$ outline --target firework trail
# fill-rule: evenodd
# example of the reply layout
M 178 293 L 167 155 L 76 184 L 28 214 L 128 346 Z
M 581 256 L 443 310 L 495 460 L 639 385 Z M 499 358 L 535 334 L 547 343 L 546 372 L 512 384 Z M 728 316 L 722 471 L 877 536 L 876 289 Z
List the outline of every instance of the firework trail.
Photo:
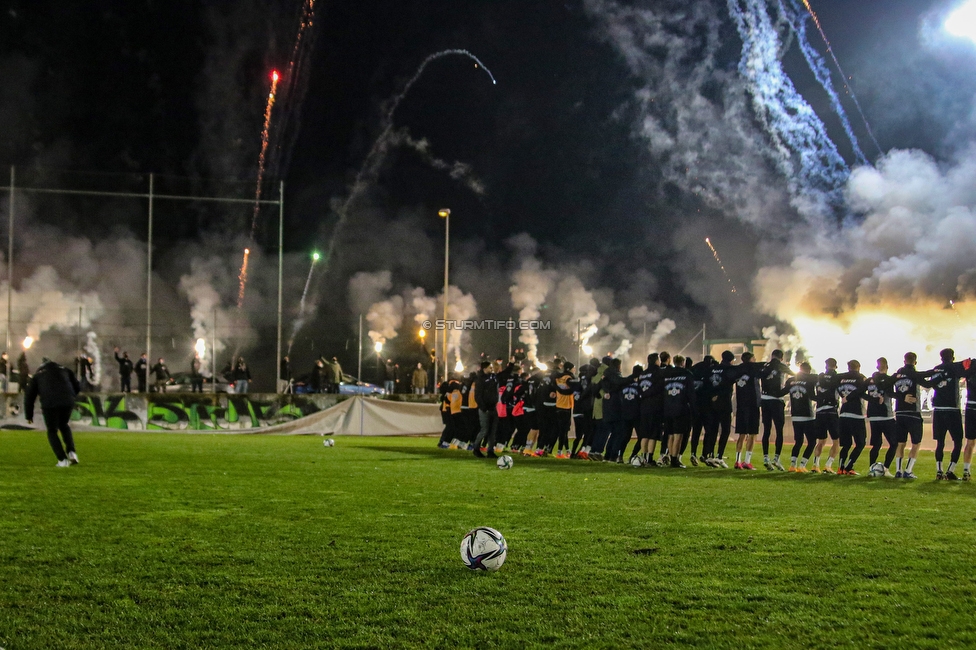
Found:
M 237 306 L 241 308 L 243 304 L 247 279 L 248 263 L 250 252 L 250 248 L 245 248 L 241 268 L 239 274 L 239 290 Z
M 314 45 L 316 0 L 304 0 L 294 45 L 288 65 L 283 75 L 284 86 L 278 100 L 279 108 L 272 133 L 272 143 L 269 149 L 269 172 L 278 177 L 282 175 L 279 170 L 286 167 L 292 149 L 298 136 L 301 114 L 301 106 L 307 90 L 307 63 Z M 295 123 L 295 128 L 288 129 L 290 121 Z M 287 140 L 286 144 L 281 143 Z
M 780 11 L 788 20 L 792 29 L 797 34 L 797 41 L 801 52 L 817 80 L 826 92 L 848 138 L 851 143 L 854 154 L 859 164 L 868 164 L 867 159 L 851 126 L 848 116 L 834 87 L 830 72 L 822 56 L 811 45 L 807 36 L 807 29 L 805 15 L 801 19 L 800 12 L 789 13 L 781 0 L 779 4 Z
M 300 330 L 304 323 L 305 317 L 307 297 L 312 279 L 315 267 L 320 258 L 319 253 L 314 253 L 300 302 L 299 313 L 297 318 L 293 325 L 287 348 L 289 355 L 291 351 L 295 337 Z
M 366 157 L 355 179 L 349 195 L 338 211 L 339 218 L 333 230 L 333 234 L 325 255 L 327 263 L 332 260 L 339 233 L 347 218 L 349 207 L 370 184 L 377 174 L 391 146 L 402 144 L 395 141 L 393 119 L 397 108 L 413 86 L 420 78 L 428 65 L 435 60 L 448 56 L 457 55 L 465 56 L 475 61 L 475 67 L 484 70 L 495 86 L 497 82 L 490 70 L 471 52 L 461 49 L 450 49 L 431 54 L 422 62 L 413 76 L 394 99 L 382 122 L 382 130 Z M 420 152 L 424 155 L 430 155 L 427 150 Z
M 264 122 L 261 139 L 262 143 L 259 156 L 255 198 L 249 241 L 254 242 L 258 218 L 260 211 L 260 205 L 265 167 L 266 155 L 268 147 L 271 118 L 275 101 L 278 82 L 280 77 L 276 69 L 271 76 L 271 86 L 266 107 Z M 247 268 L 249 249 L 245 249 L 239 275 L 238 309 L 242 307 L 247 283 Z
M 825 125 L 799 93 L 783 69 L 778 50 L 779 40 L 764 0 L 728 0 L 728 8 L 744 45 L 738 71 L 748 83 L 755 115 L 770 139 L 774 161 L 787 183 L 794 204 L 806 217 L 820 219 L 843 212 L 845 208 L 843 189 L 851 172 L 827 133 Z
M 716 248 L 711 244 L 710 238 L 706 237 L 705 242 L 712 253 L 714 258 L 718 264 L 731 288 L 731 293 L 739 296 L 738 292 L 721 259 Z
M 818 16 L 811 6 L 809 0 L 800 0 L 812 19 L 827 48 L 829 54 L 841 76 L 845 91 L 851 98 L 861 118 L 874 145 L 881 154 L 884 153 L 877 140 L 862 108 L 852 88 L 847 83 L 848 78 L 837 58 L 821 24 Z
M 262 187 L 266 163 L 266 156 L 268 147 L 272 113 L 275 102 L 278 82 L 280 77 L 278 71 L 274 70 L 271 76 L 271 86 L 264 116 L 264 122 L 261 137 L 261 147 L 258 162 L 258 173 L 256 185 L 255 203 L 253 213 L 250 235 L 251 240 L 254 240 L 258 217 L 260 210 L 260 201 L 262 194 Z

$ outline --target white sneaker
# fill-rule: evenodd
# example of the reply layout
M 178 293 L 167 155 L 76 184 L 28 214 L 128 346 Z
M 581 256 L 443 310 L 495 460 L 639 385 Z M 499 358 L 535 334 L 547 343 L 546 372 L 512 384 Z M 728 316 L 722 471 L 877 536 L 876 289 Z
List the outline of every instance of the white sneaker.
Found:
M 728 465 L 724 459 L 725 458 L 721 459 L 718 459 L 718 464 L 721 468 L 728 469 Z
M 72 463 L 67 459 L 66 459 L 59 461 L 56 465 L 56 467 L 61 468 L 65 468 L 69 467 Z
M 68 453 L 67 457 L 69 461 L 72 465 L 80 463 L 76 453 L 72 451 Z

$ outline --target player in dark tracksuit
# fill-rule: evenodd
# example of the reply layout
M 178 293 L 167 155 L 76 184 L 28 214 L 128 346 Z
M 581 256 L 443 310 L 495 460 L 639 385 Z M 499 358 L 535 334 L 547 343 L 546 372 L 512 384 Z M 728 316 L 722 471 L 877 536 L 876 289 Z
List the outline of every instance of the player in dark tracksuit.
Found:
M 839 442 L 840 434 L 838 409 L 839 405 L 839 399 L 837 393 L 838 382 L 837 363 L 835 359 L 829 358 L 825 361 L 826 371 L 818 376 L 815 400 L 817 404 L 816 421 L 818 441 L 814 454 L 812 471 L 816 472 L 820 471 L 820 460 L 825 440 L 829 435 L 831 442 L 828 458 L 822 470 L 824 474 L 835 474 L 832 465 L 839 452 Z
M 557 435 L 556 408 L 557 394 L 553 374 L 559 371 L 558 368 L 544 375 L 540 386 L 541 392 L 541 398 L 540 407 L 537 411 L 540 427 L 539 439 L 535 456 L 544 456 L 551 453 L 552 447 L 556 442 Z
M 27 423 L 33 424 L 35 400 L 40 397 L 42 414 L 46 429 L 49 443 L 58 460 L 57 467 L 63 468 L 79 462 L 76 452 L 73 436 L 69 423 L 77 395 L 80 391 L 80 386 L 74 373 L 70 370 L 44 358 L 42 364 L 28 381 L 25 375 L 20 376 L 22 384 L 26 382 L 24 401 L 24 410 Z
M 787 380 L 781 392 L 790 396 L 791 420 L 794 437 L 794 444 L 791 454 L 791 462 L 788 472 L 808 473 L 807 464 L 817 444 L 815 403 L 813 399 L 816 393 L 817 376 L 813 375 L 811 366 L 807 361 L 800 364 L 800 372 Z M 802 451 L 805 440 L 807 445 L 806 450 Z
M 851 359 L 848 363 L 848 372 L 838 375 L 839 382 L 837 391 L 841 401 L 839 421 L 841 447 L 840 451 L 838 473 L 844 475 L 857 475 L 853 468 L 866 443 L 866 427 L 863 400 L 866 395 L 867 380 L 860 371 L 860 362 Z
M 592 440 L 593 387 L 592 382 L 593 366 L 585 365 L 580 368 L 578 381 L 574 383 L 574 402 L 573 419 L 576 432 L 576 437 L 573 444 L 572 457 L 587 459 Z
M 887 472 L 896 454 L 898 445 L 898 438 L 897 425 L 892 407 L 890 393 L 892 380 L 888 373 L 888 363 L 886 358 L 882 357 L 877 360 L 877 371 L 867 380 L 866 387 L 867 415 L 871 430 L 871 446 L 869 462 L 872 466 L 877 462 L 883 441 L 887 441 L 888 449 L 883 464 Z
M 919 387 L 932 387 L 920 372 L 916 370 L 917 357 L 915 353 L 909 352 L 904 357 L 905 365 L 893 374 L 890 390 L 895 400 L 895 414 L 898 427 L 898 442 L 896 478 L 916 479 L 913 470 L 922 439 L 923 426 L 920 412 Z M 913 442 L 907 463 L 904 460 L 904 449 L 909 439 Z
M 960 480 L 955 471 L 962 450 L 964 432 L 959 400 L 959 379 L 966 374 L 971 364 L 969 359 L 956 363 L 954 359 L 954 351 L 948 347 L 940 352 L 942 363 L 926 374 L 930 383 L 934 387 L 932 428 L 937 445 L 935 454 L 937 465 L 937 480 L 944 480 L 956 481 Z M 947 472 L 943 473 L 943 464 L 946 432 L 952 437 L 953 447 Z
M 613 462 L 622 461 L 621 457 L 626 445 L 625 432 L 625 426 L 622 413 L 622 389 L 633 381 L 633 377 L 622 377 L 620 371 L 621 359 L 611 359 L 609 367 L 604 373 L 601 383 L 601 389 L 605 395 L 603 406 L 603 418 L 609 430 L 609 434 L 604 461 Z
M 662 370 L 660 366 L 658 353 L 652 353 L 647 356 L 647 367 L 639 374 L 638 381 L 640 397 L 640 408 L 638 435 L 638 442 L 632 455 L 640 454 L 642 460 L 653 458 L 655 446 L 663 431 L 663 396 L 660 391 L 654 392 L 660 381 Z
M 764 458 L 764 466 L 770 471 L 774 470 L 785 471 L 780 459 L 784 443 L 785 409 L 785 402 L 784 397 L 780 396 L 786 378 L 795 374 L 783 361 L 784 354 L 782 350 L 774 350 L 771 355 L 771 359 L 764 367 L 760 376 L 761 398 L 761 410 L 763 434 L 762 443 Z M 770 459 L 769 450 L 770 440 L 775 428 L 775 455 Z
M 542 385 L 544 381 L 542 370 L 534 369 L 526 382 L 526 393 L 524 399 L 525 416 L 528 433 L 522 454 L 527 456 L 535 454 L 535 449 L 538 445 L 540 436 L 540 411 L 542 403 Z
M 707 356 L 699 363 L 692 366 L 691 371 L 695 379 L 695 391 L 696 407 L 692 419 L 692 429 L 690 437 L 691 447 L 691 454 L 690 461 L 693 466 L 698 466 L 699 462 L 705 463 L 705 455 L 698 456 L 699 443 L 702 432 L 705 427 L 705 422 L 710 411 L 710 400 L 706 392 L 705 381 L 710 375 L 710 371 L 715 362 L 711 356 Z
M 623 451 L 626 451 L 626 447 L 632 436 L 636 431 L 638 438 L 628 461 L 632 461 L 640 452 L 641 446 L 640 431 L 642 402 L 639 382 L 639 378 L 643 368 L 638 365 L 633 367 L 629 382 L 621 390 L 621 416 L 623 420 L 625 429 Z M 646 463 L 647 457 L 641 456 L 642 465 Z
M 684 469 L 681 459 L 683 441 L 687 438 L 691 430 L 692 420 L 696 405 L 695 378 L 691 371 L 683 367 L 683 358 L 679 355 L 674 358 L 674 367 L 669 367 L 664 370 L 662 379 L 664 400 L 663 405 L 664 433 L 667 438 L 668 451 L 672 468 Z
M 735 427 L 737 435 L 735 469 L 754 470 L 751 460 L 755 439 L 759 432 L 760 422 L 760 388 L 759 383 L 764 364 L 753 362 L 754 356 L 751 352 L 744 352 L 741 356 L 742 363 L 737 367 L 738 377 L 735 383 L 736 407 Z
M 723 457 L 731 430 L 733 385 L 738 377 L 738 370 L 732 364 L 735 355 L 727 350 L 722 353 L 722 363 L 711 367 L 704 386 L 708 402 L 708 415 L 705 425 L 705 444 L 706 464 L 712 467 L 729 468 Z M 716 455 L 716 441 L 718 446 Z

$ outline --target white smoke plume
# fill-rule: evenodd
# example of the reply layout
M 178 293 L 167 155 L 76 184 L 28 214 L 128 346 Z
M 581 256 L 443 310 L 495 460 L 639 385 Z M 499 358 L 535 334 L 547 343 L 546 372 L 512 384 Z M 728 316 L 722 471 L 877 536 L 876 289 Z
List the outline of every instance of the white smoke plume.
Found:
M 581 280 L 577 276 L 569 275 L 561 278 L 556 286 L 554 293 L 554 301 L 558 318 L 563 331 L 574 341 L 577 337 L 577 330 L 579 329 L 579 345 L 585 350 L 590 349 L 589 341 L 598 331 L 597 325 L 601 315 L 592 293 L 585 288 Z
M 521 259 L 520 266 L 512 275 L 513 284 L 510 288 L 513 307 L 519 311 L 519 320 L 539 320 L 542 314 L 541 310 L 554 286 L 556 278 L 556 271 L 543 269 L 541 262 L 535 258 L 536 250 L 536 241 L 524 234 L 509 239 L 509 244 L 516 250 L 517 258 Z M 528 329 L 520 332 L 519 341 L 527 345 L 526 355 L 531 362 L 537 360 L 539 339 L 536 331 Z
M 89 331 L 86 336 L 86 342 L 84 346 L 84 350 L 92 359 L 92 372 L 93 376 L 92 383 L 97 386 L 100 385 L 102 376 L 102 366 L 101 351 L 97 342 L 97 336 L 95 332 Z
M 763 308 L 795 328 L 801 344 L 815 360 L 830 356 L 871 362 L 880 355 L 898 360 L 905 351 L 916 351 L 923 366 L 937 363 L 939 349 L 946 347 L 969 351 L 976 347 L 976 330 L 970 325 L 976 312 L 976 175 L 976 150 L 971 150 L 952 165 L 941 166 L 930 156 L 920 151 L 891 151 L 874 166 L 855 169 L 847 186 L 848 201 L 860 219 L 836 230 L 822 230 L 816 237 L 793 243 L 794 258 L 788 266 L 770 266 L 759 271 L 755 287 Z
M 360 314 L 365 315 L 372 305 L 383 300 L 392 288 L 392 273 L 387 270 L 375 272 L 360 272 L 351 277 L 349 281 L 349 301 L 353 318 L 358 319 Z
M 456 286 L 450 285 L 448 296 L 448 320 L 456 323 L 460 321 L 466 321 L 474 319 L 478 315 L 477 303 L 473 295 L 466 293 Z M 454 354 L 455 361 L 461 360 L 462 350 L 470 348 L 470 330 L 452 329 L 447 334 L 448 346 Z M 439 309 L 443 311 L 443 292 L 439 297 Z
M 648 350 L 653 351 L 658 350 L 663 340 L 675 330 L 677 325 L 673 319 L 665 318 L 658 323 L 650 337 L 648 343 Z
M 65 283 L 54 268 L 45 265 L 35 268 L 34 273 L 22 282 L 20 291 L 14 290 L 13 303 L 16 308 L 27 307 L 32 311 L 25 333 L 36 341 L 40 341 L 43 333 L 53 329 L 69 332 L 79 327 L 86 328 L 90 326 L 93 319 L 97 319 L 102 315 L 104 308 L 98 294 L 92 291 L 62 290 Z
M 433 319 L 434 313 L 437 308 L 437 302 L 436 298 L 426 296 L 425 289 L 418 287 L 407 292 L 407 298 L 412 311 L 414 320 L 417 325 L 421 325 L 426 321 Z
M 365 318 L 369 328 L 368 335 L 374 344 L 385 344 L 388 340 L 396 337 L 403 320 L 403 312 L 404 306 L 403 299 L 399 296 L 394 296 L 389 299 L 377 302 L 370 306 Z
M 771 355 L 773 351 L 778 349 L 783 351 L 786 357 L 790 357 L 795 352 L 799 352 L 802 348 L 799 337 L 794 333 L 779 333 L 777 326 L 769 326 L 762 329 L 762 338 L 767 340 L 767 344 L 763 361 L 768 361 L 772 359 Z

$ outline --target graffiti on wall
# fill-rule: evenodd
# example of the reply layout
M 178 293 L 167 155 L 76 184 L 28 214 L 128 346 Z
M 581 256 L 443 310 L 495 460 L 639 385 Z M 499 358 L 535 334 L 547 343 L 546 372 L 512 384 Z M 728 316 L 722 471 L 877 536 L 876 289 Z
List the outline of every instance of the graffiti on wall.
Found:
M 292 396 L 285 398 L 275 395 L 223 395 L 209 398 L 180 395 L 162 395 L 150 396 L 82 394 L 78 396 L 72 415 L 72 421 L 91 426 L 135 430 L 185 430 L 189 431 L 232 430 L 266 427 L 289 422 L 318 412 L 332 404 L 318 404 L 316 399 Z

